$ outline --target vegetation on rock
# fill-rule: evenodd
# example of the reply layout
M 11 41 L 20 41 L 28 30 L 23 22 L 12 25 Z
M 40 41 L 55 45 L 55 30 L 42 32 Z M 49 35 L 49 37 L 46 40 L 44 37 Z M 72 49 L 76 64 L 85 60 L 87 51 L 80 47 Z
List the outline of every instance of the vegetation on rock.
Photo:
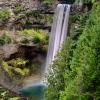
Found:
M 48 43 L 48 35 L 44 33 L 42 30 L 39 30 L 37 29 L 37 30 L 27 30 L 26 28 L 25 30 L 22 31 L 19 31 L 19 34 L 25 36 L 24 40 L 23 39 L 21 40 L 22 43 L 27 43 L 28 42 L 29 43 L 29 41 L 34 43 L 34 44 L 37 44 L 38 43 L 38 44 L 47 44 Z M 25 42 L 25 40 L 27 41 Z M 28 40 L 28 39 L 30 39 Z M 26 39 L 27 39 L 27 40 Z
M 76 2 L 88 3 L 92 2 L 93 3 L 99 0 L 81 0 L 83 1 L 79 0 L 76 0 Z
M 30 68 L 26 67 L 26 65 L 28 62 L 29 61 L 19 58 L 15 59 L 13 59 L 9 61 L 3 61 L 2 63 L 2 67 L 10 76 L 11 77 L 16 77 L 17 75 L 17 79 L 19 74 L 20 78 L 22 76 L 27 76 L 29 73 L 29 69 Z
M 0 23 L 3 22 L 4 22 L 8 21 L 10 17 L 10 13 L 9 9 L 5 8 L 1 9 L 0 10 Z
M 0 45 L 10 44 L 12 41 L 11 37 L 8 33 L 4 33 L 4 34 L 0 36 Z
M 20 31 L 16 31 L 14 34 L 13 31 L 9 31 L 5 30 L 1 31 L 2 35 L 0 37 L 0 44 L 1 46 L 7 44 L 12 44 L 10 43 L 14 44 L 18 44 L 31 45 L 36 45 L 46 50 L 47 49 L 48 41 L 49 37 L 47 33 L 46 35 L 46 32 L 43 30 L 39 29 L 27 29 Z
M 78 3 L 83 4 L 82 12 L 78 12 L 81 8 L 77 11 L 72 11 L 70 16 L 69 23 L 69 33 L 65 42 L 64 42 L 62 50 L 59 52 L 55 60 L 51 66 L 50 64 L 50 66 L 49 75 L 47 76 L 48 80 L 48 88 L 45 94 L 46 100 L 100 100 L 100 77 L 99 79 L 100 73 L 100 4 L 99 0 L 40 0 L 39 2 L 38 2 L 41 7 L 43 4 L 43 8 L 40 7 L 39 10 L 34 10 L 30 7 L 28 9 L 29 5 L 25 7 L 25 2 L 27 2 L 27 0 L 21 0 L 24 2 L 20 2 L 20 0 L 9 0 L 11 1 L 7 0 L 4 1 L 8 4 L 13 1 L 14 2 L 14 6 L 12 7 L 13 4 L 11 3 L 11 8 L 9 7 L 1 7 L 0 10 L 0 26 L 2 26 L 2 28 L 0 28 L 0 52 L 4 57 L 4 53 L 2 47 L 4 47 L 10 44 L 16 45 L 20 46 L 19 51 L 17 52 L 12 53 L 9 58 L 2 57 L 0 60 L 1 67 L 0 68 L 0 73 L 1 77 L 3 72 L 6 78 L 4 79 L 10 82 L 11 81 L 19 84 L 15 84 L 17 85 L 22 85 L 22 81 L 33 74 L 35 74 L 40 67 L 39 67 L 42 62 L 47 51 L 48 41 L 49 36 L 46 34 L 44 30 L 39 29 L 51 26 L 52 21 L 53 17 L 53 13 L 52 10 L 56 4 L 56 2 L 60 1 L 62 3 L 72 3 L 76 1 L 75 4 Z M 30 98 L 24 98 L 20 96 L 13 93 L 7 89 L 4 89 L 5 87 L 0 86 L 0 100 L 30 100 Z M 40 54 L 44 52 L 45 50 L 45 54 Z M 88 6 L 91 6 L 89 10 Z M 13 52 L 9 50 L 8 50 L 8 52 Z M 29 0 L 28 5 L 30 1 Z M 38 24 L 38 29 L 37 27 Z M 33 27 L 36 26 L 35 28 Z M 21 53 L 23 54 L 18 54 Z

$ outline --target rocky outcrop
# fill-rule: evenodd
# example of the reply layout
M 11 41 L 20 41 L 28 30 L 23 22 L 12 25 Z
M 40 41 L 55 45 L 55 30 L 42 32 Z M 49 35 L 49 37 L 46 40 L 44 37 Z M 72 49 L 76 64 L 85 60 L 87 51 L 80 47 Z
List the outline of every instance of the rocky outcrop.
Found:
M 49 5 L 40 0 L 9 0 L 11 1 L 7 0 L 4 0 L 0 1 L 0 7 L 3 8 L 10 8 L 11 16 L 8 22 L 7 23 L 3 22 L 1 25 L 0 23 L 1 29 L 5 29 L 3 28 L 5 27 L 11 30 L 13 29 L 14 30 L 19 30 L 26 29 L 35 28 L 39 28 L 43 29 L 48 30 L 50 31 L 51 29 L 51 25 L 54 12 L 55 9 L 58 3 L 67 3 L 71 1 L 69 0 L 57 0 L 53 1 L 53 4 Z M 75 7 L 74 5 L 72 9 L 74 8 L 75 11 Z M 74 2 L 74 0 L 70 0 L 73 2 Z M 16 13 L 17 10 L 17 15 Z M 21 11 L 18 11 L 19 10 Z
M 42 2 L 40 1 L 42 0 L 9 0 L 11 1 L 7 0 L 1 0 L 0 3 L 0 8 L 3 8 L 8 7 L 12 9 L 14 9 L 17 5 L 21 5 L 25 10 L 50 10 L 51 9 L 52 11 L 54 7 L 55 8 L 56 3 L 57 5 L 57 0 L 56 0 L 54 4 L 50 6 L 47 5 Z M 45 8 L 46 8 L 47 9 L 45 9 Z
M 6 59 L 10 57 L 10 55 L 16 52 L 17 52 L 18 46 L 19 45 L 10 44 L 6 44 L 8 45 L 0 46 L 0 58 L 2 59 Z
M 43 51 L 40 47 L 33 45 L 26 45 L 18 44 L 20 45 L 16 44 L 6 44 L 8 45 L 0 46 L 0 59 L 3 60 L 11 60 L 17 58 L 24 58 L 30 60 L 30 61 L 34 59 L 39 58 L 40 59 L 41 58 L 40 62 L 43 63 L 44 58 L 45 60 L 46 55 L 46 51 Z
M 38 9 L 40 4 L 41 3 L 37 0 L 9 0 L 11 1 L 7 0 L 4 0 L 0 1 L 0 7 L 3 8 L 8 7 L 12 9 L 13 9 L 19 4 L 23 6 L 25 10 L 26 9 Z
M 21 88 L 22 87 L 21 84 L 14 81 L 9 77 L 8 73 L 3 70 L 1 66 L 0 67 L 0 85 L 13 92 L 19 94 L 19 91 Z
M 33 82 L 35 78 L 33 77 L 36 77 L 36 75 L 40 75 L 41 72 L 40 72 L 42 68 L 43 63 L 44 64 L 46 57 L 46 52 L 42 50 L 38 46 L 30 45 L 32 46 L 28 45 L 20 45 L 10 44 L 8 45 L 0 46 L 0 59 L 6 61 L 7 61 L 18 58 L 23 58 L 28 60 L 30 62 L 28 63 L 31 67 L 31 64 L 37 63 L 39 67 L 38 66 L 37 73 L 32 72 L 32 74 L 35 74 L 32 76 L 33 78 Z M 24 83 L 23 82 L 24 80 L 21 76 L 19 80 L 17 80 L 12 77 L 10 77 L 8 73 L 4 70 L 2 65 L 0 65 L 0 85 L 1 85 L 6 88 L 13 92 L 17 93 L 18 94 L 20 89 L 22 88 Z M 28 77 L 30 78 L 29 75 Z M 27 77 L 26 78 L 27 80 Z
M 50 29 L 50 26 L 52 26 L 48 24 L 46 20 L 49 13 L 50 15 L 53 14 L 54 8 L 56 6 L 53 6 L 49 7 L 38 0 L 17 0 L 13 1 L 15 0 L 7 1 L 9 0 L 0 2 L 0 6 L 1 10 L 3 8 L 8 8 L 10 12 L 10 16 L 8 21 L 6 21 L 0 22 L 0 29 L 2 29 L 7 28 L 11 30 L 13 29 L 18 30 L 28 28 L 35 28 Z M 49 20 L 48 21 L 49 23 Z

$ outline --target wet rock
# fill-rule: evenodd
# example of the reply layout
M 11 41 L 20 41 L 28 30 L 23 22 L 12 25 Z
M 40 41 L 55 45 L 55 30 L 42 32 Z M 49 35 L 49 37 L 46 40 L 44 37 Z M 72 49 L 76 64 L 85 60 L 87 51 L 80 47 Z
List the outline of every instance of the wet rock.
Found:
M 8 45 L 0 46 L 0 58 L 2 59 L 6 59 L 10 57 L 10 55 L 16 52 L 17 52 L 18 46 L 19 45 L 10 44 L 6 44 Z

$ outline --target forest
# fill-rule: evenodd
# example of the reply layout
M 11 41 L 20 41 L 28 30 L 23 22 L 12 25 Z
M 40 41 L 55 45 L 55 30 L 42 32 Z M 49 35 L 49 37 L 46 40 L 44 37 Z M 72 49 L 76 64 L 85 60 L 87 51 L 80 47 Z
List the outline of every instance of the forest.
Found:
M 0 0 L 0 100 L 100 100 L 100 39 L 100 0 Z M 68 28 L 66 25 L 67 31 L 67 35 L 60 49 L 52 61 L 48 66 L 48 73 L 45 73 L 45 63 L 48 56 L 49 47 L 51 34 L 52 26 L 54 19 L 55 11 L 58 4 L 66 4 L 71 6 L 70 9 L 68 23 Z M 36 83 L 41 79 L 43 75 L 47 80 L 46 88 L 42 90 L 43 94 L 37 94 L 41 92 L 41 89 L 36 89 L 36 93 L 35 90 L 31 87 L 27 89 L 27 87 L 31 86 Z M 44 97 L 42 99 L 38 99 L 38 96 L 42 96 Z M 24 88 L 26 89 L 24 92 Z

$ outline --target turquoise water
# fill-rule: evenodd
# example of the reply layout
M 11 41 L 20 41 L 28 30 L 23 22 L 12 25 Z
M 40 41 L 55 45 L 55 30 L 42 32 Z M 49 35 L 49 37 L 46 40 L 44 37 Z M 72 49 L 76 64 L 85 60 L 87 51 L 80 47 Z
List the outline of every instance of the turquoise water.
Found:
M 37 84 L 35 85 L 34 85 L 30 87 L 24 88 L 20 90 L 20 93 L 25 96 L 30 98 L 30 100 L 44 100 L 44 94 L 46 87 L 42 84 Z

